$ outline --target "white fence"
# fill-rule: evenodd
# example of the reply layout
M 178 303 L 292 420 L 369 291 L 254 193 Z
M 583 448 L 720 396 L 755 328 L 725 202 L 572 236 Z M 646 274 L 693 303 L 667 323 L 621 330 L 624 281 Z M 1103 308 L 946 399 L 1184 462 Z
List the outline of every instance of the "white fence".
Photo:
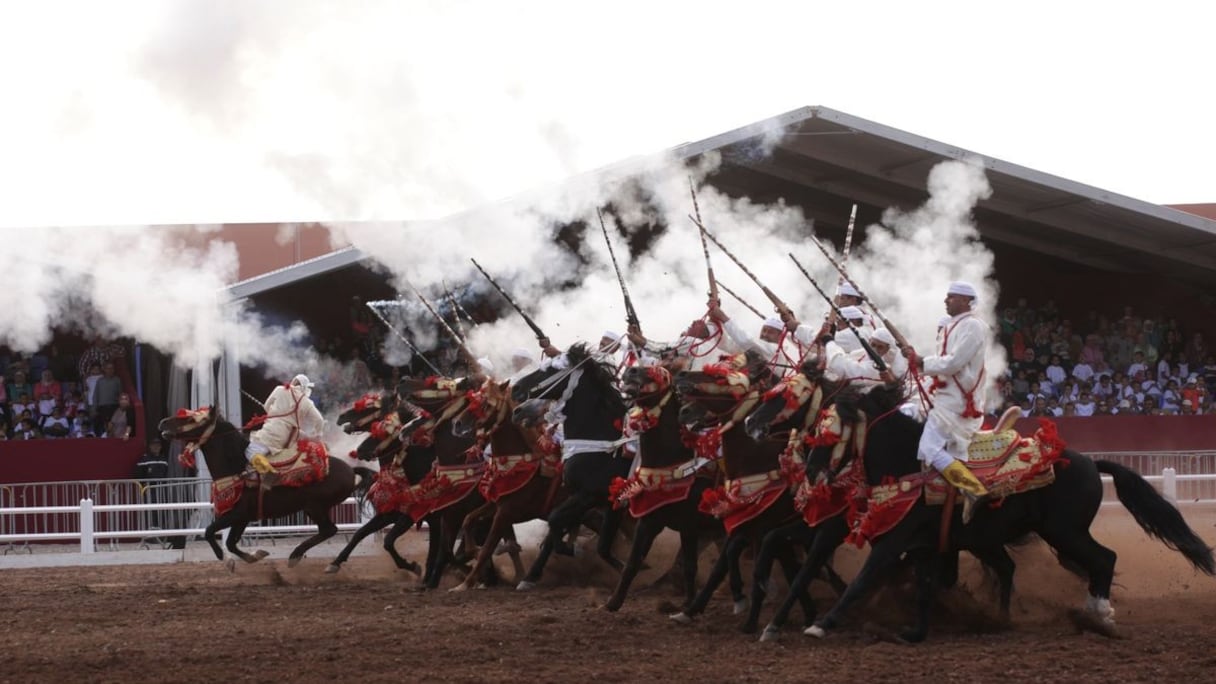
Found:
M 81 553 L 92 553 L 105 545 L 116 551 L 123 548 L 122 542 L 135 542 L 135 548 L 170 547 L 201 535 L 212 518 L 209 481 L 189 479 L 148 483 L 131 480 L 0 485 L 0 547 L 5 555 L 15 552 L 34 552 L 40 544 L 79 544 Z M 296 515 L 249 525 L 244 536 L 255 543 L 259 539 L 273 541 L 278 537 L 313 534 L 316 528 L 302 512 Z M 332 510 L 333 518 L 340 532 L 349 533 L 357 529 L 370 515 L 355 498 L 349 498 Z

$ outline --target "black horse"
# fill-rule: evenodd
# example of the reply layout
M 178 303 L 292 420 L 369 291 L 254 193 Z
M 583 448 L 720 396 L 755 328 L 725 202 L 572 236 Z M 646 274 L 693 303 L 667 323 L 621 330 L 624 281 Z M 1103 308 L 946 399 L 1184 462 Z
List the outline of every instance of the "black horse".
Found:
M 223 560 L 223 553 L 216 538 L 217 531 L 231 528 L 225 544 L 229 552 L 247 562 L 252 563 L 268 555 L 263 549 L 251 555 L 237 546 L 249 522 L 290 515 L 302 511 L 317 525 L 318 532 L 298 545 L 289 555 L 289 566 L 295 566 L 309 549 L 335 535 L 338 530 L 331 517 L 331 509 L 347 499 L 356 486 L 353 470 L 341 459 L 329 458 L 327 475 L 319 481 L 300 487 L 277 486 L 261 494 L 256 483 L 243 487 L 238 500 L 226 511 L 215 518 L 206 528 L 203 535 L 218 559 Z M 164 438 L 192 443 L 202 452 L 213 481 L 219 481 L 225 478 L 239 478 L 247 468 L 245 452 L 249 442 L 238 428 L 221 418 L 214 407 L 192 411 L 182 411 L 159 422 L 159 430 Z
M 373 433 L 365 438 L 356 449 L 355 455 L 361 461 L 377 460 L 380 470 L 376 477 L 382 487 L 395 486 L 397 477 L 404 480 L 400 485 L 419 482 L 429 472 L 436 457 L 434 447 L 413 446 L 400 439 L 400 433 L 418 417 L 409 408 L 395 409 L 396 398 L 392 397 L 388 416 L 377 405 L 374 415 L 378 416 L 373 423 L 361 423 L 361 427 L 370 427 Z M 391 525 L 383 540 L 383 547 L 393 560 L 397 568 L 421 575 L 423 570 L 418 564 L 403 557 L 396 549 L 396 541 L 416 523 L 412 517 L 396 507 L 376 510 L 376 514 L 354 533 L 347 544 L 326 569 L 326 573 L 337 573 L 363 539 Z M 360 424 L 353 408 L 339 416 L 339 423 L 347 427 Z M 438 530 L 432 534 L 434 544 L 438 545 Z
M 1113 462 L 1097 460 L 1067 449 L 1054 467 L 1055 481 L 1046 487 L 1007 497 L 998 508 L 985 507 L 977 511 L 970 525 L 961 524 L 961 512 L 955 511 L 949 542 L 952 548 L 968 550 L 987 565 L 1012 578 L 1014 566 L 1003 546 L 1034 532 L 1055 550 L 1064 566 L 1089 578 L 1089 593 L 1083 616 L 1100 626 L 1113 627 L 1113 612 L 1109 601 L 1116 557 L 1113 551 L 1094 540 L 1089 529 L 1102 501 L 1101 472 L 1112 476 L 1118 498 L 1145 531 L 1176 550 L 1206 575 L 1216 574 L 1212 551 L 1188 526 L 1179 511 L 1134 471 Z M 938 546 L 942 507 L 929 507 L 921 496 L 907 515 L 889 531 L 871 540 L 872 550 L 865 563 L 834 607 L 805 632 L 820 638 L 837 625 L 850 606 L 873 589 L 877 577 L 907 553 L 917 573 L 917 623 L 900 635 L 909 642 L 919 642 L 928 635 L 930 610 L 939 574 Z M 879 387 L 857 399 L 856 412 L 869 417 L 868 438 L 862 457 L 868 486 L 922 472 L 917 452 L 923 425 L 895 410 L 904 397 L 898 387 Z M 825 449 L 815 449 L 811 459 L 818 468 L 826 463 Z M 847 421 L 848 409 L 843 399 L 836 405 Z
M 614 368 L 592 355 L 584 343 L 576 343 L 565 354 L 566 369 L 551 367 L 538 370 L 521 379 L 512 390 L 512 399 L 520 404 L 514 411 L 513 421 L 522 424 L 534 424 L 552 401 L 563 417 L 564 444 L 562 482 L 569 496 L 548 515 L 549 528 L 538 555 L 525 578 L 516 587 L 523 592 L 534 588 L 560 539 L 578 528 L 587 514 L 596 509 L 607 509 L 599 533 L 597 554 L 618 571 L 624 566 L 611 555 L 611 546 L 620 524 L 621 513 L 608 506 L 609 488 L 614 479 L 628 475 L 630 460 L 618 456 L 621 427 L 625 406 L 616 383 Z
M 722 523 L 712 516 L 699 512 L 698 505 L 703 493 L 714 484 L 712 477 L 693 476 L 700 464 L 679 422 L 680 406 L 670 372 L 665 367 L 629 367 L 622 376 L 623 393 L 633 406 L 627 419 L 636 422 L 640 431 L 638 450 L 640 455 L 639 482 L 660 485 L 665 481 L 692 478 L 691 485 L 682 498 L 645 512 L 639 518 L 629 557 L 613 594 L 604 606 L 609 611 L 619 610 L 656 537 L 665 529 L 672 529 L 680 535 L 679 562 L 687 604 L 694 599 L 698 557 L 702 541 L 724 539 Z M 741 581 L 737 563 L 731 566 L 731 585 L 741 594 Z
M 680 415 L 680 422 L 693 429 L 706 430 L 721 437 L 722 466 L 728 487 L 737 486 L 746 498 L 762 497 L 757 503 L 769 502 L 762 510 L 734 525 L 727 524 L 728 534 L 726 545 L 702 589 L 680 612 L 670 616 L 673 621 L 686 624 L 703 611 L 731 566 L 738 563 L 741 555 L 748 545 L 761 543 L 771 531 L 786 529 L 800 519 L 789 484 L 788 464 L 782 460 L 788 444 L 788 435 L 765 435 L 756 440 L 744 427 L 744 419 L 762 400 L 761 374 L 752 379 L 740 372 L 726 372 L 725 366 L 710 366 L 700 371 L 686 371 L 678 374 L 676 382 L 683 403 Z M 773 541 L 770 546 L 774 558 L 782 565 L 787 581 L 791 581 L 798 570 L 794 545 Z M 770 566 L 757 563 L 754 592 L 761 600 L 768 581 L 767 572 Z M 745 606 L 741 587 L 734 587 L 737 613 Z M 802 603 L 808 622 L 813 619 L 814 608 L 807 597 Z M 757 620 L 750 615 L 741 628 L 745 632 L 755 631 Z M 791 424 L 805 418 L 806 407 L 789 420 Z M 759 372 L 759 366 L 752 365 L 753 372 Z M 746 493 L 756 487 L 756 494 Z

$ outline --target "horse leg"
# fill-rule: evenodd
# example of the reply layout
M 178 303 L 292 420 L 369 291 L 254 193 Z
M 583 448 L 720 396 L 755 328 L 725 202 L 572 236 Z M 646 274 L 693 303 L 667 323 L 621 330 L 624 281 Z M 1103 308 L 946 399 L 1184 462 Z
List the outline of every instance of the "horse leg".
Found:
M 641 518 L 636 529 L 629 557 L 624 566 L 615 591 L 604 606 L 606 610 L 615 612 L 622 606 L 632 582 L 636 576 L 657 535 L 662 531 L 663 526 L 656 516 L 651 515 Z
M 429 586 L 436 566 L 441 544 L 441 524 L 439 515 L 433 513 L 427 516 L 428 534 L 428 550 L 426 562 L 426 567 L 422 582 L 424 587 Z
M 446 567 L 453 557 L 453 548 L 455 544 L 458 522 L 450 515 L 439 515 L 440 521 L 440 547 L 435 558 L 434 567 L 427 585 L 428 589 L 436 589 L 439 585 Z
M 395 521 L 399 514 L 394 511 L 386 513 L 379 513 L 357 530 L 347 544 L 325 570 L 327 574 L 337 573 L 342 564 L 346 562 L 353 551 L 364 538 L 382 529 Z
M 682 611 L 669 617 L 674 621 L 683 624 L 688 624 L 691 619 L 702 612 L 725 577 L 732 562 L 737 562 L 738 557 L 747 545 L 748 540 L 741 535 L 732 535 L 728 539 L 724 550 L 716 562 L 705 584 L 691 603 L 687 604 Z
M 1000 545 L 990 548 L 971 549 L 970 552 L 987 567 L 993 570 L 997 577 L 999 590 L 999 603 L 1000 619 L 1002 623 L 1007 624 L 1011 621 L 1010 612 L 1010 606 L 1013 587 L 1013 579 L 1016 566 L 1004 546 Z M 941 562 L 949 564 L 952 559 L 947 555 Z M 957 560 L 957 553 L 953 558 Z M 958 575 L 956 566 L 955 575 Z M 948 574 L 943 571 L 942 575 Z
M 238 548 L 238 544 L 249 522 L 247 519 L 237 519 L 231 524 L 225 545 L 229 552 L 235 556 L 248 563 L 254 563 L 269 555 L 266 551 L 260 550 L 253 554 L 247 553 Z
M 517 585 L 524 578 L 526 571 L 522 562 L 522 550 L 518 542 L 514 529 L 513 523 L 505 527 L 500 545 L 504 550 L 495 549 L 493 554 L 498 555 L 505 552 L 511 560 L 514 574 L 513 583 Z M 522 515 L 511 519 L 520 520 L 526 517 Z M 535 517 L 528 515 L 528 519 Z
M 601 559 L 617 571 L 623 570 L 624 564 L 612 555 L 612 547 L 621 524 L 623 510 L 610 509 L 606 512 L 598 534 L 597 553 Z
M 399 513 L 392 527 L 383 540 L 383 547 L 393 560 L 397 568 L 411 572 L 417 576 L 421 576 L 423 569 L 416 563 L 408 560 L 401 556 L 395 546 L 397 540 L 411 528 L 414 522 L 408 514 Z
M 482 522 L 485 518 L 490 517 L 496 512 L 497 506 L 497 502 L 485 501 L 482 505 L 475 509 L 465 516 L 461 525 L 459 535 L 463 542 L 466 549 L 470 550 L 477 548 L 475 541 L 472 537 L 472 527 L 476 524 Z
M 1088 595 L 1084 608 L 1084 615 L 1097 621 L 1102 629 L 1108 630 L 1114 626 L 1114 611 L 1110 604 L 1110 592 L 1117 553 L 1094 540 L 1088 529 L 1077 530 L 1061 529 L 1044 525 L 1039 531 L 1040 536 L 1064 558 L 1078 565 L 1086 571 L 1089 580 Z
M 935 596 L 939 572 L 938 564 L 941 560 L 935 549 L 924 548 L 909 552 L 913 559 L 917 589 L 916 622 L 914 626 L 901 632 L 899 637 L 910 643 L 920 643 L 928 636 L 931 607 Z
M 527 574 L 517 586 L 517 590 L 524 591 L 532 589 L 542 576 L 545 566 L 561 539 L 571 527 L 577 528 L 587 508 L 592 504 L 586 497 L 580 494 L 573 494 L 550 513 L 548 521 L 549 528 L 538 554 Z
M 843 542 L 849 531 L 843 516 L 838 516 L 822 522 L 814 531 L 814 535 L 802 568 L 790 583 L 789 590 L 786 597 L 766 627 L 761 637 L 761 641 L 770 641 L 776 639 L 780 630 L 786 623 L 796 601 L 803 597 L 809 602 L 813 612 L 814 606 L 807 591 L 808 586 Z M 807 617 L 808 623 L 814 617 Z
M 204 530 L 203 537 L 209 544 L 216 556 L 218 560 L 224 560 L 224 555 L 217 537 L 217 533 L 222 530 L 229 528 L 237 518 L 238 514 L 235 507 L 213 520 Z
M 787 586 L 791 585 L 800 568 L 794 548 L 791 544 L 778 549 L 776 559 L 780 562 Z M 811 625 L 816 616 L 816 607 L 806 590 L 793 593 L 803 612 L 805 624 Z
M 295 567 L 302 559 L 307 551 L 322 542 L 336 535 L 338 528 L 332 521 L 329 507 L 319 507 L 306 511 L 307 515 L 317 526 L 319 532 L 301 542 L 288 556 L 288 568 Z
M 502 507 L 498 507 L 492 521 L 490 528 L 479 549 L 476 558 L 470 571 L 463 581 L 448 591 L 453 592 L 463 591 L 474 587 L 478 576 L 490 561 L 494 550 L 503 535 L 504 529 L 510 525 L 506 512 Z M 470 517 L 465 517 L 466 525 Z
M 839 622 L 844 613 L 858 600 L 867 595 L 875 582 L 876 576 L 882 573 L 898 560 L 903 549 L 907 548 L 908 535 L 897 526 L 893 531 L 889 532 L 872 544 L 871 552 L 860 570 L 843 594 L 829 612 L 804 631 L 807 635 L 822 638 L 826 636 L 828 630 L 833 629 Z
M 753 571 L 751 603 L 746 619 L 739 630 L 747 635 L 755 632 L 759 616 L 767 591 L 777 547 L 788 542 L 789 537 L 784 526 L 765 533 L 761 541 L 760 549 L 755 558 Z

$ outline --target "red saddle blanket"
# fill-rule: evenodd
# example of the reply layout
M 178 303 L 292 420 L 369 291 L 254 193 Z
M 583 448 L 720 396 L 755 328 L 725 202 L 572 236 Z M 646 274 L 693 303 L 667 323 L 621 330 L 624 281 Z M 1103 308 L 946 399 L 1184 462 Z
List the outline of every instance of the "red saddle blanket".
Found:
M 704 492 L 698 507 L 699 511 L 721 518 L 728 535 L 739 526 L 755 518 L 770 508 L 789 487 L 782 471 L 775 470 L 734 480 L 727 480 L 724 486 L 714 489 L 709 489 Z
M 1038 432 L 1031 438 L 1022 438 L 1013 430 L 996 433 L 979 433 L 969 448 L 968 466 L 994 497 L 993 506 L 999 506 L 1005 497 L 1045 487 L 1054 482 L 1054 465 L 1063 458 L 1065 444 L 1059 437 L 1053 422 L 1042 418 Z M 892 529 L 909 513 L 923 495 L 927 505 L 940 505 L 944 502 L 949 486 L 936 471 L 929 470 L 871 487 L 865 497 L 853 500 L 856 505 L 849 513 L 851 532 L 849 539 L 859 547 Z
M 486 500 L 494 502 L 525 487 L 539 473 L 550 477 L 555 473 L 560 461 L 560 452 L 552 458 L 541 458 L 532 453 L 515 455 L 493 456 L 486 467 L 478 485 L 478 490 Z
M 383 514 L 399 510 L 408 497 L 408 491 L 410 484 L 401 467 L 397 466 L 376 472 L 376 477 L 369 489 L 367 495 L 367 499 L 372 505 L 377 514 Z
M 478 461 L 474 463 L 442 466 L 436 464 L 423 480 L 407 489 L 401 502 L 401 509 L 419 522 L 428 515 L 451 506 L 461 501 L 475 491 L 487 466 L 485 461 Z
M 640 469 L 628 478 L 615 478 L 609 488 L 609 498 L 614 508 L 620 508 L 627 505 L 631 515 L 637 519 L 666 506 L 687 499 L 696 481 L 697 474 L 689 474 L 682 477 L 665 477 L 656 470 L 645 468 Z M 667 473 L 672 469 L 664 468 L 662 473 Z
M 323 442 L 300 438 L 295 449 L 285 449 L 266 458 L 275 469 L 274 487 L 301 487 L 320 481 L 329 474 L 329 454 Z M 240 474 L 216 479 L 212 482 L 211 499 L 216 516 L 222 515 L 233 508 L 240 499 L 247 487 L 255 488 L 261 486 L 261 476 L 251 470 Z

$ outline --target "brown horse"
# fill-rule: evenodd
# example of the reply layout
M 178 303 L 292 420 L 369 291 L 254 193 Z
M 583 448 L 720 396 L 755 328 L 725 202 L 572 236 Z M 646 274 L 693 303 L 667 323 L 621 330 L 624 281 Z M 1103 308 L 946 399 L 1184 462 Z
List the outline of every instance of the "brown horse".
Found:
M 509 534 L 513 540 L 512 525 L 544 518 L 564 493 L 555 479 L 561 453 L 535 429 L 523 429 L 510 420 L 515 405 L 511 399 L 507 383 L 498 384 L 490 382 L 471 395 L 468 407 L 455 420 L 455 431 L 462 434 L 471 434 L 475 431 L 489 436 L 491 451 L 490 469 L 480 488 L 486 503 L 465 517 L 461 532 L 466 536 L 475 523 L 492 516 L 492 523 L 470 572 L 464 581 L 450 590 L 460 592 L 474 587 L 476 579 L 487 566 L 499 542 Z M 517 551 L 511 555 L 516 575 L 515 582 L 521 581 L 525 572 Z
M 335 535 L 338 530 L 331 517 L 331 509 L 346 500 L 354 490 L 355 478 L 352 469 L 340 459 L 329 458 L 328 473 L 319 481 L 299 487 L 278 486 L 261 493 L 257 484 L 246 485 L 239 479 L 248 467 L 244 455 L 249 442 L 239 429 L 221 418 L 214 407 L 192 411 L 182 410 L 160 422 L 159 429 L 165 439 L 189 442 L 202 452 L 213 481 L 236 477 L 234 487 L 240 487 L 239 497 L 229 509 L 216 517 L 204 532 L 204 538 L 221 561 L 224 557 L 215 535 L 218 531 L 231 528 L 225 544 L 230 553 L 251 564 L 268 555 L 263 549 L 250 555 L 237 546 L 249 522 L 290 515 L 302 511 L 318 526 L 318 532 L 298 545 L 289 555 L 289 566 L 296 565 L 308 549 Z

